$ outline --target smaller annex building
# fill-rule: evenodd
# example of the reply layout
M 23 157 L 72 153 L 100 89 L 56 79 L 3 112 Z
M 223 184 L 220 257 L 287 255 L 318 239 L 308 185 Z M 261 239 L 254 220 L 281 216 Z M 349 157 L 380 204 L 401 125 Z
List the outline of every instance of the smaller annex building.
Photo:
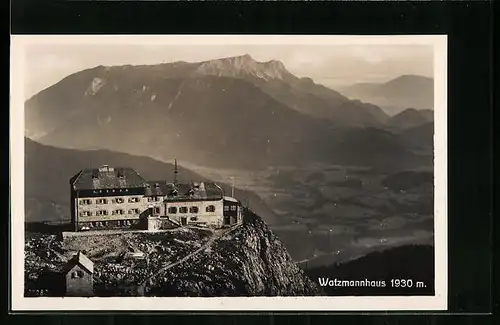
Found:
M 93 283 L 94 263 L 89 258 L 79 251 L 66 265 L 63 269 L 63 273 L 65 286 L 65 296 L 85 297 L 94 295 L 93 288 Z
M 232 197 L 225 196 L 222 188 L 216 183 L 207 181 L 184 183 L 161 181 L 148 181 L 141 177 L 137 171 L 131 168 L 118 168 L 105 165 L 99 168 L 82 170 L 70 180 L 72 224 L 75 231 L 117 229 L 138 229 L 159 230 L 166 227 L 191 225 L 218 228 L 242 223 L 242 205 L 238 200 Z M 175 179 L 177 174 L 177 164 L 175 164 Z

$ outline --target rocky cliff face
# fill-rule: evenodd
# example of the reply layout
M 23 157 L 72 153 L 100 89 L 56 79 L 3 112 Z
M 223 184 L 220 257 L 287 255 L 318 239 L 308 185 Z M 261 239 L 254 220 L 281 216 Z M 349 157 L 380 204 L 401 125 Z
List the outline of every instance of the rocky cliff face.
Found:
M 310 280 L 291 258 L 283 244 L 268 228 L 261 218 L 250 212 L 246 215 L 246 223 L 238 229 L 226 235 L 215 241 L 211 248 L 204 251 L 191 263 L 183 264 L 171 269 L 161 278 L 146 289 L 146 295 L 159 295 L 218 296 L 293 296 L 316 295 L 320 292 L 318 286 Z
M 320 288 L 308 278 L 292 259 L 282 243 L 269 229 L 262 219 L 250 211 L 246 211 L 244 224 L 228 231 L 211 231 L 199 229 L 181 228 L 159 233 L 126 233 L 111 235 L 69 237 L 60 242 L 55 235 L 28 233 L 26 237 L 25 256 L 26 295 L 31 296 L 49 295 L 65 295 L 55 291 L 50 280 L 64 268 L 65 264 L 77 250 L 83 251 L 94 263 L 94 292 L 96 296 L 121 296 L 134 295 L 157 296 L 203 296 L 207 297 L 228 296 L 299 296 L 320 294 Z M 140 259 L 131 257 L 130 251 L 143 255 Z

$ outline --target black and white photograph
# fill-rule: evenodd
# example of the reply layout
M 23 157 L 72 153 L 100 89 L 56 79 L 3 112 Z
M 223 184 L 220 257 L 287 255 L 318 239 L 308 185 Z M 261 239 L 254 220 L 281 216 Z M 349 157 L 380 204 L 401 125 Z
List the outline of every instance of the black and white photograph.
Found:
M 14 310 L 312 310 L 321 311 L 378 310 L 444 310 L 447 306 L 447 84 L 447 38 L 441 35 L 373 36 L 196 35 L 174 36 L 43 35 L 11 37 L 11 231 L 12 306 Z

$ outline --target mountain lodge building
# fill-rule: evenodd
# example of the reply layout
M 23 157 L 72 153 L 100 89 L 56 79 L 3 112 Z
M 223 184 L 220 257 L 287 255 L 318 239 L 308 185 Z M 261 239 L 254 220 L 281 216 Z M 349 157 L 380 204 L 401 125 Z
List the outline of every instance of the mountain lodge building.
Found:
M 166 181 L 148 181 L 142 178 L 137 171 L 131 168 L 118 168 L 105 165 L 96 169 L 84 169 L 71 178 L 71 218 L 74 231 L 114 229 L 147 229 L 153 231 L 167 227 L 192 225 L 217 228 L 238 224 L 242 222 L 242 207 L 240 202 L 232 197 L 224 196 L 223 189 L 214 182 L 196 182 L 181 184 L 177 183 L 177 163 L 175 163 L 174 182 L 170 183 Z

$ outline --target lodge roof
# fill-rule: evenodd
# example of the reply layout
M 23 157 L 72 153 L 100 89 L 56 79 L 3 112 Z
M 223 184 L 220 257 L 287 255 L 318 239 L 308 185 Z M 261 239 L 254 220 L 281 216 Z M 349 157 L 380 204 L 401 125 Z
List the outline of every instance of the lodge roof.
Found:
M 138 173 L 138 172 L 131 168 L 115 167 L 115 168 L 105 165 L 99 168 L 90 168 L 82 170 L 70 180 L 71 184 L 75 190 L 85 190 L 108 189 L 131 188 L 142 188 L 146 187 L 147 183 Z
M 166 188 L 167 190 L 165 201 L 174 201 L 197 200 L 219 200 L 223 198 L 223 192 L 222 188 L 215 183 L 211 182 L 201 182 L 197 183 L 190 183 L 176 184 L 168 183 Z
M 115 168 L 105 165 L 99 168 L 95 168 L 83 169 L 76 175 L 71 178 L 70 182 L 74 190 L 93 190 L 110 189 L 133 188 L 145 188 L 145 196 L 159 196 L 166 197 L 166 201 L 204 200 L 219 200 L 223 198 L 223 191 L 221 187 L 212 182 L 197 182 L 174 184 L 164 180 L 158 181 L 148 181 L 141 177 L 138 172 L 131 168 Z
M 223 199 L 226 201 L 235 203 L 239 203 L 239 202 L 236 198 L 228 196 L 224 196 Z
M 79 265 L 92 274 L 94 270 L 94 263 L 86 256 L 80 251 L 78 251 L 78 252 L 66 265 L 64 269 L 64 273 L 66 273 L 72 269 L 75 265 Z
M 163 180 L 161 181 L 147 181 L 147 185 L 145 191 L 145 196 L 166 196 L 167 194 L 171 189 L 167 181 Z

